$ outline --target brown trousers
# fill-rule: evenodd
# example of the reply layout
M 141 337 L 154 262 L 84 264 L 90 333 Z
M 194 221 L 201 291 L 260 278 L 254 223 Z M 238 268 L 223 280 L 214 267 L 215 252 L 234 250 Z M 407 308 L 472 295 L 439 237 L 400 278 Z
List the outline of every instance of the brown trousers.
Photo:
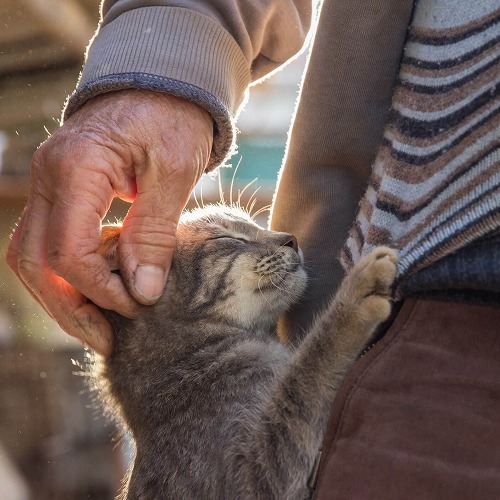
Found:
M 347 377 L 334 403 L 323 449 L 323 459 L 316 488 L 316 500 L 336 499 L 407 500 L 500 499 L 500 309 L 464 304 L 415 299 L 408 299 L 403 305 L 395 320 L 383 338 L 357 362 Z

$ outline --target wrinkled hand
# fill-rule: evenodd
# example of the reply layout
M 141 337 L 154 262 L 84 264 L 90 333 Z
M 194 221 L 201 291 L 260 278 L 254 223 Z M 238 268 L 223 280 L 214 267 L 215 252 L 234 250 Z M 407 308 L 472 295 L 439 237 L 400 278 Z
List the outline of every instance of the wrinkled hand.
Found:
M 137 303 L 152 304 L 158 299 L 164 288 L 174 249 L 176 224 L 194 186 L 206 167 L 212 147 L 213 123 L 209 114 L 196 104 L 163 94 L 133 90 L 106 94 L 90 100 L 38 149 L 33 158 L 28 201 L 11 241 L 7 256 L 8 264 L 32 294 L 64 330 L 105 355 L 111 352 L 112 333 L 110 325 L 92 302 L 103 308 L 115 310 L 125 316 L 133 318 Z M 127 285 L 127 290 L 120 277 L 112 273 L 103 257 L 96 252 L 100 242 L 100 226 L 115 196 L 133 203 L 124 222 L 119 247 L 122 276 Z

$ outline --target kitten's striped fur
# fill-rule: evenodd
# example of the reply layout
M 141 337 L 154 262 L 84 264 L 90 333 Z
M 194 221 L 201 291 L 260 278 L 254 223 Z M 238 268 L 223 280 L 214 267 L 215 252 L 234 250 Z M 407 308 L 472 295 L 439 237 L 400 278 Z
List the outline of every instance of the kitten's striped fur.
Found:
M 125 496 L 131 499 L 285 499 L 303 498 L 308 495 L 307 481 L 320 448 L 330 406 L 337 388 L 347 369 L 360 354 L 378 325 L 388 317 L 390 310 L 390 288 L 394 279 L 396 258 L 392 250 L 380 247 L 359 262 L 344 281 L 335 297 L 298 348 L 293 349 L 280 343 L 273 332 L 277 318 L 297 300 L 305 288 L 306 276 L 294 236 L 263 230 L 242 210 L 224 207 L 210 207 L 183 215 L 178 228 L 178 243 L 164 295 L 157 305 L 141 309 L 138 320 L 130 320 L 107 311 L 115 331 L 113 354 L 103 361 L 101 377 L 96 379 L 108 400 L 108 405 L 121 413 L 136 442 L 137 454 Z M 103 253 L 113 261 L 119 228 L 104 233 Z

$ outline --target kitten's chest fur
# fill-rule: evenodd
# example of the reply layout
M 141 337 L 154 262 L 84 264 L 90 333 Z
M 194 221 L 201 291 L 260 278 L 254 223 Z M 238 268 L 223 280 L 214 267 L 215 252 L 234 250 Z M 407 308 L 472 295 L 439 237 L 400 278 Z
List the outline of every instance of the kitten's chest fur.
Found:
M 183 412 L 188 410 L 180 405 L 181 401 L 198 402 L 191 409 L 199 409 L 205 400 L 212 406 L 211 395 L 227 395 L 227 401 L 231 400 L 230 395 L 234 393 L 236 401 L 242 398 L 242 387 L 249 386 L 254 382 L 273 375 L 289 355 L 289 350 L 268 333 L 242 329 L 225 324 L 221 325 L 202 318 L 192 321 L 164 321 L 160 330 L 154 323 L 139 321 L 133 327 L 117 331 L 116 348 L 105 364 L 106 375 L 123 397 L 138 398 L 129 404 L 136 404 L 140 414 L 137 420 L 141 421 L 142 409 L 141 400 L 162 405 L 161 412 Z M 165 400 L 175 400 L 175 405 L 165 405 Z M 169 348 L 165 349 L 165 337 L 168 337 Z
M 200 318 L 194 321 L 170 320 L 163 323 L 161 330 L 145 321 L 138 321 L 134 328 L 118 330 L 117 346 L 112 356 L 106 361 L 104 376 L 109 382 L 110 395 L 122 408 L 123 416 L 133 435 L 137 448 L 136 476 L 151 475 L 151 463 L 156 463 L 156 471 L 148 481 L 148 490 L 164 491 L 170 495 L 196 498 L 196 492 L 203 491 L 206 498 L 223 498 L 224 486 L 215 477 L 223 478 L 231 454 L 230 449 L 240 435 L 248 430 L 243 428 L 249 420 L 248 415 L 257 412 L 269 394 L 269 388 L 290 355 L 290 351 L 267 332 L 243 329 Z M 165 334 L 174 345 L 176 349 L 165 349 Z

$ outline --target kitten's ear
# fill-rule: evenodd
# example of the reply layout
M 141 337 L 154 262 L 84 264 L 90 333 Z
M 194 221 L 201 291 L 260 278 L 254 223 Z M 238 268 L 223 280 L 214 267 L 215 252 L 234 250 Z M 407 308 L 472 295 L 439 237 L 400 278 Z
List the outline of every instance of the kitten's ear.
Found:
M 97 252 L 105 258 L 109 265 L 112 271 L 119 269 L 118 248 L 118 242 L 122 227 L 118 226 L 103 226 L 101 232 L 101 242 Z

